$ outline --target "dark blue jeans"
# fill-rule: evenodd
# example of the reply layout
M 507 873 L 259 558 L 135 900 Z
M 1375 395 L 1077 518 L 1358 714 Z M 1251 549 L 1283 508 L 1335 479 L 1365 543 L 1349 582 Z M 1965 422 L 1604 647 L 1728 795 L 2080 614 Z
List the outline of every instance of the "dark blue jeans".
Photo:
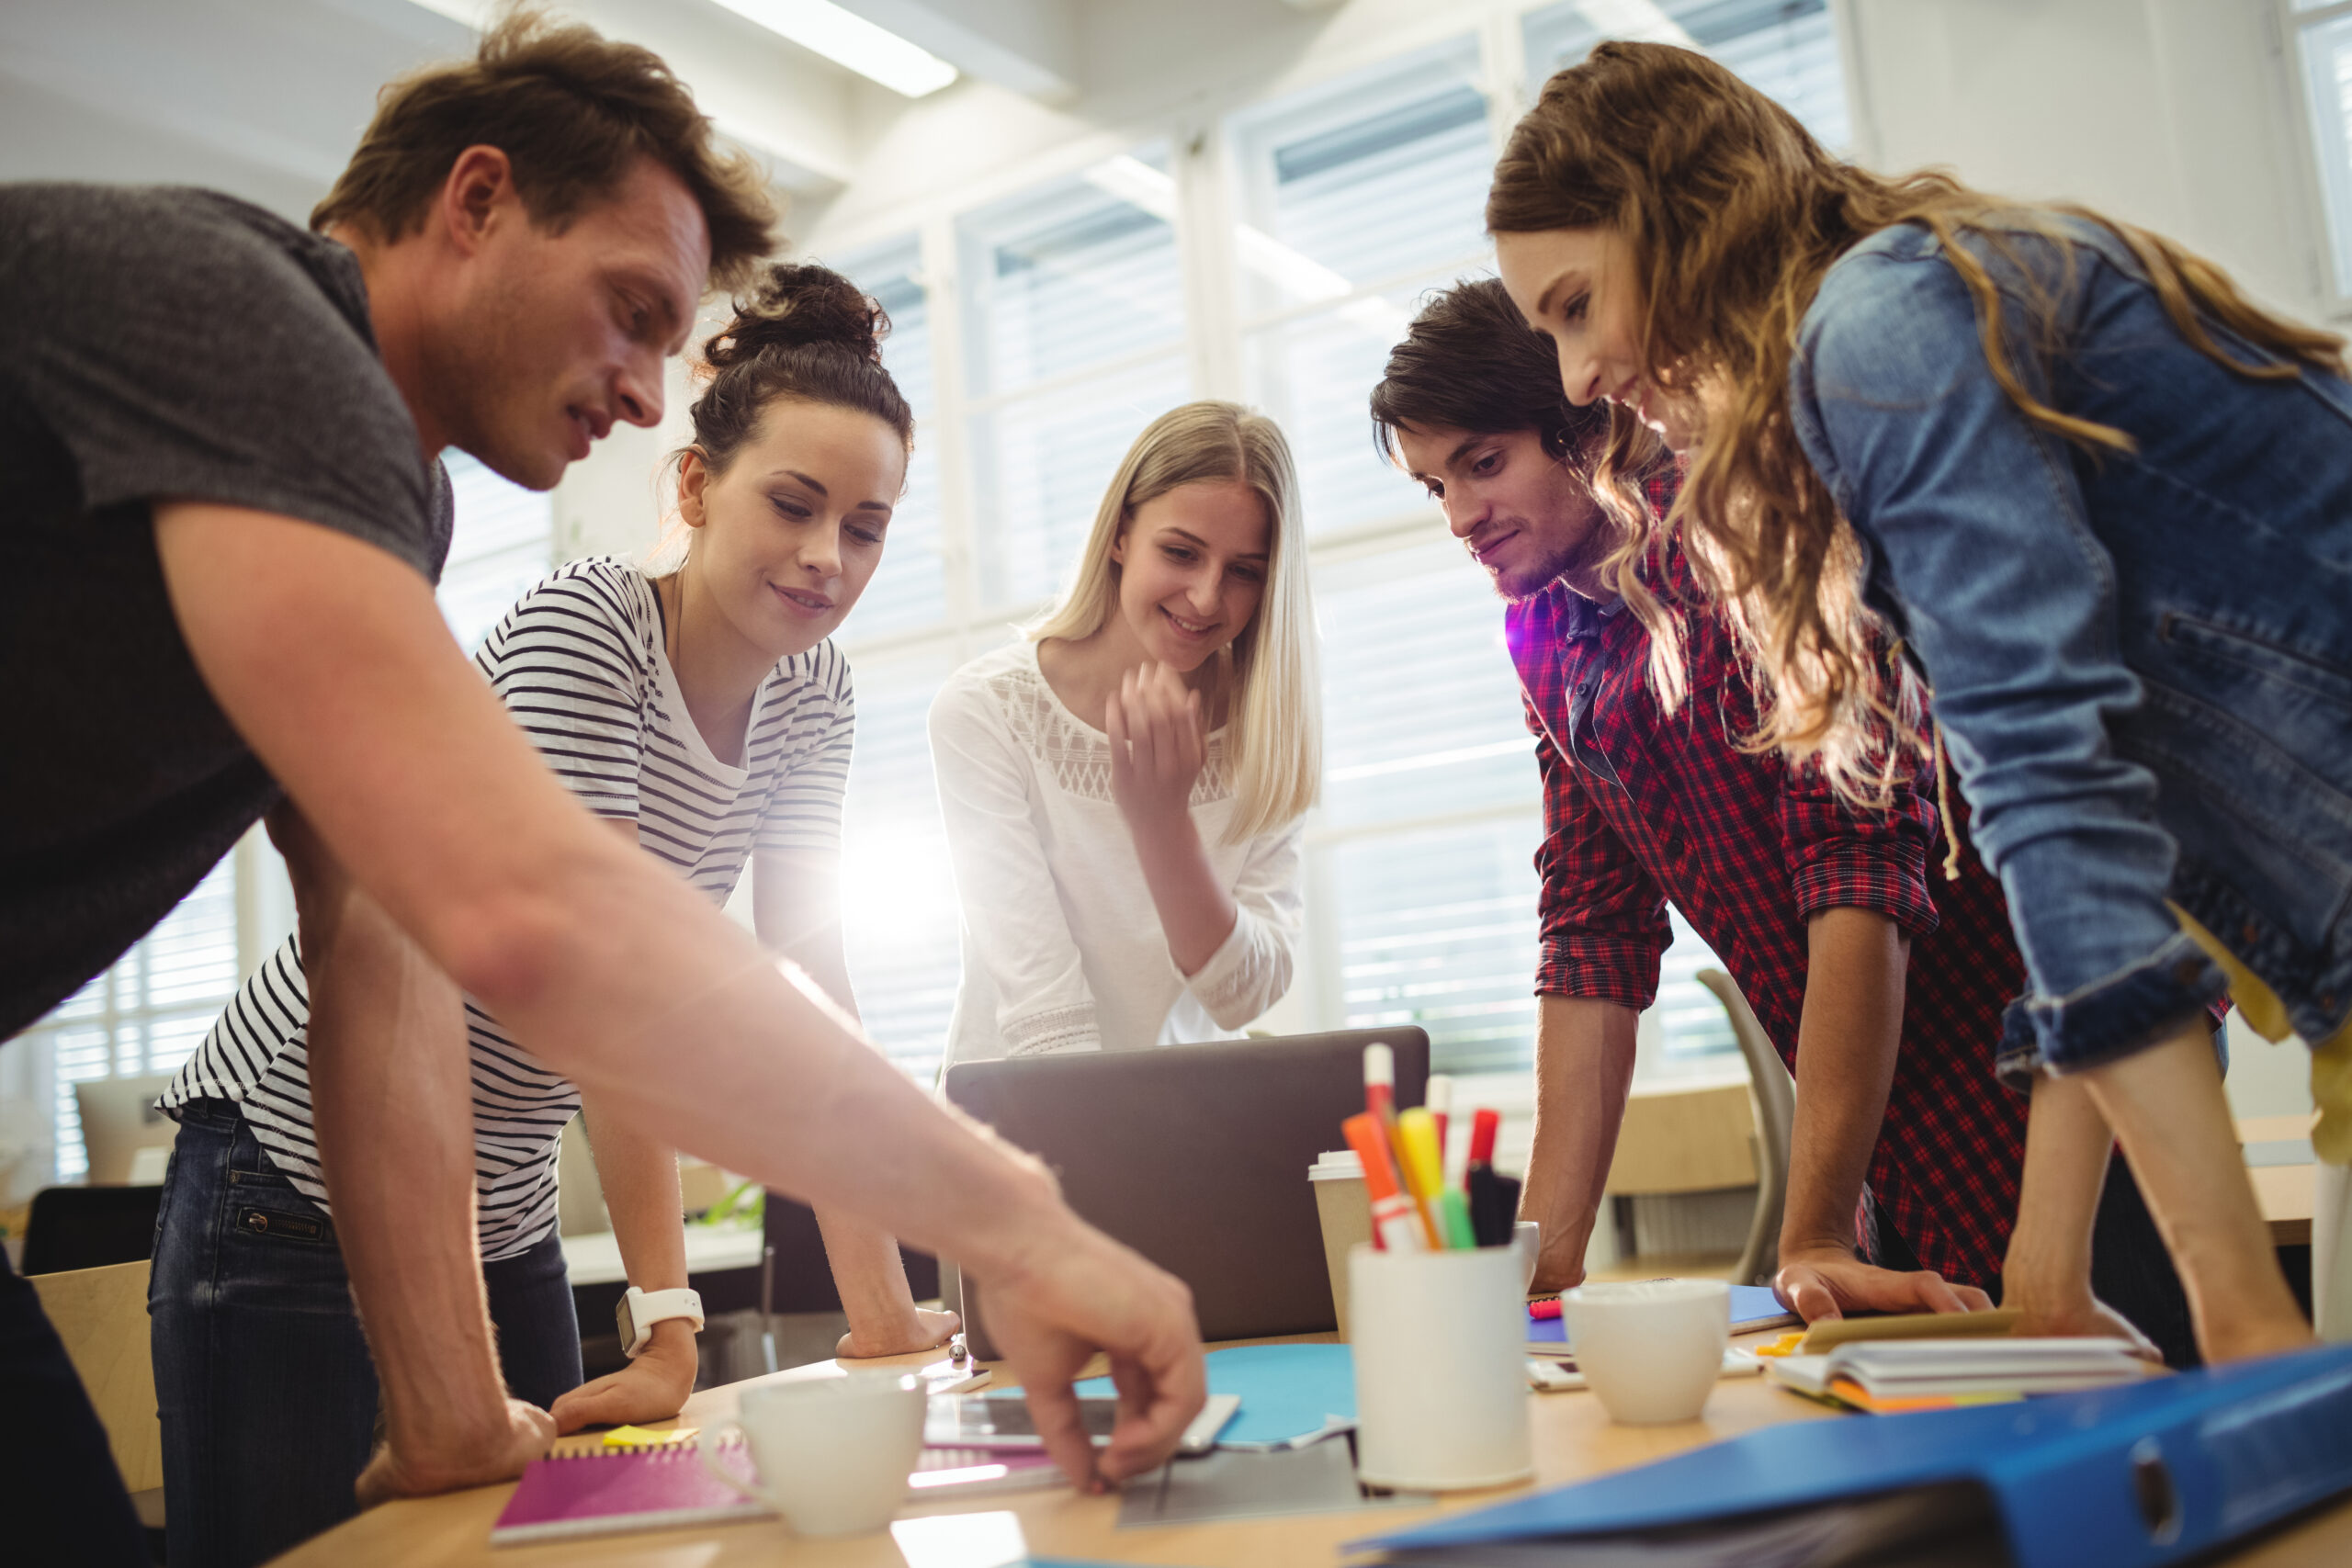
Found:
M 151 1285 L 152 1345 L 163 1440 L 168 1558 L 174 1568 L 251 1568 L 355 1514 L 355 1481 L 371 1455 L 378 1430 L 378 1385 L 330 1219 L 272 1165 L 232 1103 L 204 1100 L 185 1107 L 164 1188 Z M 553 1235 L 523 1254 L 482 1266 L 508 1391 L 543 1407 L 582 1381 L 578 1327 L 560 1244 Z

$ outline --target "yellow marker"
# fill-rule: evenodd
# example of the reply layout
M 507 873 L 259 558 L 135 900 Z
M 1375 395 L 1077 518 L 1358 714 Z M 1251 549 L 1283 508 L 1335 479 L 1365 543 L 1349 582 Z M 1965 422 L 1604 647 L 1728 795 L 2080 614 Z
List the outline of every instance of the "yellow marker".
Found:
M 1421 1211 L 1432 1249 L 1443 1249 L 1448 1244 L 1437 1204 L 1442 1186 L 1442 1169 L 1433 1114 L 1425 1108 L 1414 1108 L 1398 1113 L 1397 1136 L 1407 1184 Z
M 602 1446 L 607 1449 L 632 1449 L 669 1447 L 687 1442 L 696 1437 L 699 1427 L 685 1427 L 658 1431 L 625 1425 L 605 1433 Z

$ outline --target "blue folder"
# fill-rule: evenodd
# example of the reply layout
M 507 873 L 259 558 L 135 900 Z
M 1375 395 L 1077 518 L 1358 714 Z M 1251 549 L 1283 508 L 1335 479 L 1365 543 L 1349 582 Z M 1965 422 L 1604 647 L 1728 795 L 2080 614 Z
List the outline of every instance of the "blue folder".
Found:
M 1253 1443 L 1284 1440 L 1321 1431 L 1329 1416 L 1352 1420 L 1355 1411 L 1351 1348 L 1344 1344 L 1312 1343 L 1236 1347 L 1211 1351 L 1204 1357 L 1209 1393 L 1238 1394 L 1242 1402 L 1234 1418 L 1220 1434 L 1221 1442 Z M 1080 1398 L 1109 1398 L 1116 1394 L 1112 1380 L 1106 1377 L 1080 1381 L 1075 1387 Z
M 1639 1468 L 1350 1547 L 1401 1551 L 1611 1534 L 1799 1507 L 1953 1481 L 1981 1483 L 1999 1510 L 2016 1568 L 2152 1568 L 2205 1552 L 2352 1487 L 2352 1347 L 2330 1347 L 2116 1387 L 2005 1404 L 1894 1416 L 1856 1416 L 1782 1425 Z

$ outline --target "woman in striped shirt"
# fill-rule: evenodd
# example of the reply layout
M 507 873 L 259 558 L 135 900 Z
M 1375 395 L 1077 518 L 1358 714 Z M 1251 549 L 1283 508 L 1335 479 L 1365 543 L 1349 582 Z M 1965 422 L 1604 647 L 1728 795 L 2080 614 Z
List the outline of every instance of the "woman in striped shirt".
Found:
M 912 415 L 877 357 L 886 319 L 853 285 L 823 268 L 776 266 L 706 352 L 711 381 L 693 410 L 695 439 L 678 460 L 684 558 L 658 577 L 608 557 L 568 564 L 526 595 L 485 641 L 476 660 L 548 762 L 588 808 L 722 904 L 752 856 L 759 935 L 845 1007 L 850 998 L 838 919 L 839 823 L 854 722 L 849 669 L 829 639 L 873 575 L 905 473 Z M 182 1125 L 166 1189 L 150 1301 L 174 1563 L 254 1562 L 346 1516 L 375 1439 L 377 1386 L 340 1257 L 311 1115 L 309 1008 L 299 946 L 292 937 L 249 980 L 163 1100 Z M 582 1386 L 579 1336 L 556 1228 L 558 1134 L 582 1108 L 640 1321 L 691 1300 L 643 1301 L 687 1285 L 675 1157 L 538 1062 L 469 1000 L 479 1244 L 509 1392 L 550 1410 L 560 1429 L 674 1416 L 694 1384 L 698 1310 L 639 1331 L 627 1369 Z M 826 1226 L 836 1261 L 856 1258 L 846 1354 L 881 1354 L 943 1343 L 956 1321 L 912 1308 L 893 1244 L 859 1228 Z

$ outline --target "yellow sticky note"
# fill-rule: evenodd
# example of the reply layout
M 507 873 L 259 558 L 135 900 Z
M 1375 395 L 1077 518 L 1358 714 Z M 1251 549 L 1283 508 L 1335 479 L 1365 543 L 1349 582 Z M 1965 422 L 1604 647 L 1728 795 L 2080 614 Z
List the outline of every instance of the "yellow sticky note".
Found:
M 1761 1357 L 1785 1357 L 1797 1354 L 1806 1333 L 1805 1329 L 1783 1333 L 1771 1344 L 1754 1347 L 1754 1354 Z
M 656 1448 L 677 1445 L 690 1440 L 696 1437 L 699 1428 L 688 1427 L 658 1431 L 625 1425 L 604 1434 L 603 1446 L 608 1449 Z

